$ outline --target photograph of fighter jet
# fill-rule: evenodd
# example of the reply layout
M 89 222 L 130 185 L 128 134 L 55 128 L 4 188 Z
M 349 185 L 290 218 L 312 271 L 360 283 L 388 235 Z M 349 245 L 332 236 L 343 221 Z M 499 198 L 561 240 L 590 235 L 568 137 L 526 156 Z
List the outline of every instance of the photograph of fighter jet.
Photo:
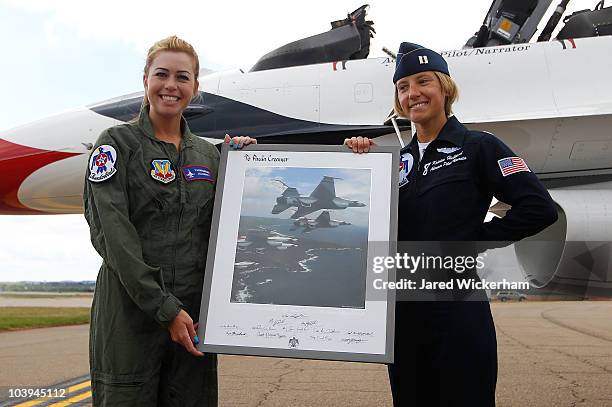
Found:
M 291 217 L 293 220 L 321 209 L 344 209 L 348 207 L 365 207 L 364 203 L 337 197 L 335 193 L 335 188 L 334 177 L 324 176 L 322 180 L 308 197 L 301 196 L 296 188 L 289 186 L 280 180 L 274 180 L 286 187 L 282 195 L 276 199 L 276 203 L 271 212 L 273 214 L 278 214 L 283 212 L 289 208 L 294 207 L 297 209 Z
M 365 308 L 365 280 L 367 269 L 368 236 L 371 176 L 371 169 L 255 167 L 246 170 L 242 199 L 231 295 L 231 302 L 353 308 Z M 313 191 L 308 195 L 301 195 L 299 191 Z
M 331 219 L 330 216 L 329 211 L 324 211 L 315 219 L 311 219 L 304 217 L 298 218 L 294 223 L 294 227 L 291 228 L 291 230 L 295 230 L 299 228 L 303 228 L 302 233 L 306 233 L 318 228 L 332 228 L 344 225 L 351 225 L 351 223 L 343 221 Z

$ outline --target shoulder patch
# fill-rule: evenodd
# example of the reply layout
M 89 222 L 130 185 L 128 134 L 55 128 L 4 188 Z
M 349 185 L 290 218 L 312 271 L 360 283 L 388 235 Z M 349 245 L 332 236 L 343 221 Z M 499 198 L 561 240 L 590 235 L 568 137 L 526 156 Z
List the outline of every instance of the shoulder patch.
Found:
M 408 183 L 408 176 L 413 166 L 414 162 L 413 156 L 409 151 L 400 155 L 399 181 L 399 186 L 401 187 Z
M 195 165 L 186 166 L 182 167 L 183 175 L 187 181 L 204 180 L 214 182 L 214 177 L 212 173 L 208 167 Z
M 171 182 L 176 178 L 176 174 L 172 168 L 171 160 L 165 159 L 156 159 L 151 161 L 152 169 L 150 173 L 152 178 L 162 183 L 167 184 Z
M 531 172 L 530 170 L 522 158 L 516 157 L 507 157 L 502 159 L 498 160 L 498 164 L 501 172 L 504 177 L 505 177 L 514 173 L 526 171 L 524 172 Z
M 89 161 L 89 167 L 90 173 L 87 179 L 92 182 L 102 182 L 112 177 L 117 171 L 115 167 L 117 156 L 116 150 L 111 145 L 99 145 L 91 155 Z

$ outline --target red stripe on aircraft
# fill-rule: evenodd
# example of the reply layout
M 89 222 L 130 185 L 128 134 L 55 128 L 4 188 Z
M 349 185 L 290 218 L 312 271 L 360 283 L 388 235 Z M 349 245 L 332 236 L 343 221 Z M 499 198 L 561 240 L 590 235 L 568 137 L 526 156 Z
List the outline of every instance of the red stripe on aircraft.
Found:
M 576 46 L 575 42 L 573 38 L 569 38 L 568 41 L 572 44 L 572 48 L 574 48 L 575 50 Z
M 2 139 L 0 141 L 0 214 L 40 214 L 44 212 L 28 208 L 18 201 L 18 190 L 23 181 L 30 175 L 37 170 L 51 163 L 80 154 L 39 149 L 16 144 Z

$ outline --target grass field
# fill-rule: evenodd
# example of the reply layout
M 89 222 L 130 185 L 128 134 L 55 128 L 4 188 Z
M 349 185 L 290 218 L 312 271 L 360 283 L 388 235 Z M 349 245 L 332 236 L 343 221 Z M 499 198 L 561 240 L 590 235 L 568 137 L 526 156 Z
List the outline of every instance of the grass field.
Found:
M 72 307 L 4 307 L 0 309 L 0 331 L 30 328 L 48 327 L 66 325 L 85 324 L 90 322 L 90 309 L 85 307 L 80 308 Z
M 0 292 L 0 297 L 11 298 L 88 298 L 93 296 L 93 293 L 72 293 L 36 292 L 27 293 L 17 292 Z

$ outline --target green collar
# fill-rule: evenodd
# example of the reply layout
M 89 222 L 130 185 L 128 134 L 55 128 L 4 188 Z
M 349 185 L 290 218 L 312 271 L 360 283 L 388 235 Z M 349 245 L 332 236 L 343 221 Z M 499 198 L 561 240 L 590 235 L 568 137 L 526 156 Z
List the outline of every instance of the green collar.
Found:
M 146 136 L 150 138 L 155 140 L 160 141 L 155 135 L 150 117 L 149 118 L 150 106 L 148 105 L 142 105 L 138 118 L 138 124 L 140 128 Z M 185 147 L 191 147 L 193 144 L 193 137 L 194 137 L 189 128 L 186 119 L 181 115 L 181 128 L 182 132 L 181 137 L 181 144 Z

